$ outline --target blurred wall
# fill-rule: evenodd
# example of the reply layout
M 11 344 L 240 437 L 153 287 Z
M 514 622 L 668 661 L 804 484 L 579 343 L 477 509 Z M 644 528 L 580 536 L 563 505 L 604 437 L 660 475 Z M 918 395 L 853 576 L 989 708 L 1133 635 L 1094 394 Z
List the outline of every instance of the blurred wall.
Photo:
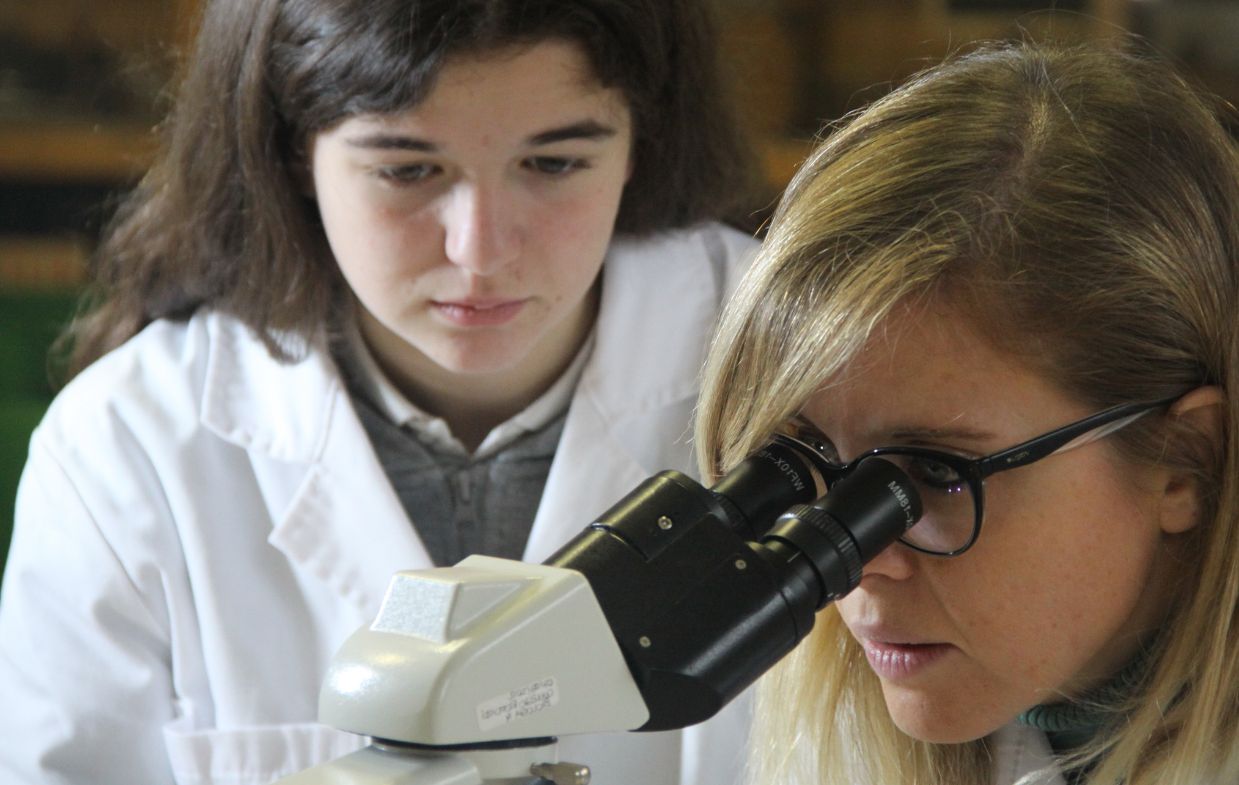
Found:
M 130 186 L 149 158 L 152 146 L 150 130 L 166 107 L 161 98 L 189 38 L 200 0 L 0 0 L 0 287 L 72 285 L 107 208 L 107 197 Z M 1024 34 L 1072 39 L 1107 38 L 1135 29 L 1179 59 L 1213 89 L 1239 102 L 1239 3 L 1232 0 L 712 0 L 720 9 L 722 52 L 750 131 L 763 154 L 771 197 L 777 194 L 823 124 L 881 95 L 889 86 L 970 41 Z
M 825 124 L 881 96 L 894 84 L 972 41 L 1027 36 L 1073 41 L 1118 39 L 1132 32 L 1145 36 L 1212 90 L 1239 104 L 1239 2 L 1233 0 L 908 0 L 718 0 L 723 14 L 725 50 L 749 126 L 764 150 L 771 189 L 776 193 L 803 158 L 811 139 Z

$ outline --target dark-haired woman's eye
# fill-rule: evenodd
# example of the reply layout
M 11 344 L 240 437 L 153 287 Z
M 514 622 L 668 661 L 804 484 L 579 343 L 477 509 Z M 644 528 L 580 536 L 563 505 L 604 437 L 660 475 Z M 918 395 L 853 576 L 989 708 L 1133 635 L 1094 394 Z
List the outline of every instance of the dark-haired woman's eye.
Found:
M 530 170 L 542 174 L 556 176 L 566 175 L 578 170 L 587 168 L 588 164 L 584 159 L 563 157 L 543 156 L 537 156 L 525 160 L 524 167 Z
M 437 174 L 441 170 L 437 165 L 424 163 L 380 167 L 377 171 L 378 176 L 385 181 L 398 184 L 408 184 L 421 182 Z

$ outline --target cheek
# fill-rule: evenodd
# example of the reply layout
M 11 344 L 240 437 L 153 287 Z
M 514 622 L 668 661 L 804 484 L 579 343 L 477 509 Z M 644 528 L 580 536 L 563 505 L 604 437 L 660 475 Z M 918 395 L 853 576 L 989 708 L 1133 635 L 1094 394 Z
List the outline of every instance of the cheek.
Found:
M 319 187 L 317 198 L 318 210 L 325 234 L 332 252 L 341 268 L 346 271 L 355 266 L 351 261 L 367 253 L 374 237 L 372 229 L 373 219 L 369 212 L 361 206 L 363 202 L 360 195 L 343 189 Z
M 990 600 L 972 604 L 972 612 L 957 614 L 958 625 L 991 668 L 1005 668 L 1037 689 L 1054 689 L 1073 679 L 1112 644 L 1143 601 L 1157 544 L 1147 499 L 1136 497 L 1103 466 L 1094 466 L 1092 471 L 1047 472 L 1034 483 L 1005 483 L 994 489 L 994 505 L 987 504 L 986 528 L 972 556 L 956 565 L 970 575 L 967 595 Z
M 556 302 L 579 299 L 597 277 L 611 243 L 619 197 L 603 188 L 576 198 L 544 203 L 530 225 L 537 227 L 536 249 L 530 249 L 530 260 L 544 266 L 548 278 L 555 282 Z
M 543 229 L 543 234 L 557 242 L 565 242 L 574 246 L 591 243 L 606 245 L 609 241 L 617 213 L 621 191 L 610 182 L 600 182 L 581 189 L 575 189 L 541 203 L 538 212 L 538 223 Z
M 433 254 L 435 248 L 442 249 L 442 233 L 435 222 L 416 211 L 393 205 L 369 205 L 359 200 L 350 204 L 338 203 L 320 206 L 320 211 L 329 245 L 338 265 L 348 278 L 382 282 L 399 278 L 424 265 L 428 256 Z
M 608 158 L 597 163 L 597 168 L 577 173 L 579 179 L 554 185 L 542 194 L 541 204 L 543 217 L 549 217 L 549 225 L 559 225 L 559 231 L 578 238 L 610 236 L 626 185 L 626 168 L 618 159 Z

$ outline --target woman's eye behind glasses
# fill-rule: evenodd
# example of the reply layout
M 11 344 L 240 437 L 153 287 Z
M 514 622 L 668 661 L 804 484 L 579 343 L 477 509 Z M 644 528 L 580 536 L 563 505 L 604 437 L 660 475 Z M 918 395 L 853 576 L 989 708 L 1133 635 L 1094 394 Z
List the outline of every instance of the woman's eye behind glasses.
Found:
M 954 466 L 931 456 L 890 454 L 882 456 L 898 465 L 912 480 L 925 489 L 941 492 L 955 493 L 967 490 L 965 479 Z M 806 419 L 798 416 L 787 423 L 781 431 L 811 446 L 833 463 L 843 464 L 833 443 L 819 429 Z
M 966 490 L 966 481 L 955 468 L 943 462 L 930 457 L 908 456 L 903 461 L 903 469 L 918 486 L 930 491 L 953 493 L 959 493 Z
M 841 463 L 836 449 L 831 441 L 815 426 L 803 416 L 798 416 L 786 422 L 779 430 L 783 433 L 811 446 L 825 457 L 829 461 L 836 464 Z
M 927 552 L 942 555 L 954 553 L 966 547 L 974 537 L 977 524 L 978 509 L 972 486 L 956 466 L 932 456 L 896 452 L 880 456 L 897 464 L 912 481 L 922 509 L 921 519 L 900 538 L 906 543 Z

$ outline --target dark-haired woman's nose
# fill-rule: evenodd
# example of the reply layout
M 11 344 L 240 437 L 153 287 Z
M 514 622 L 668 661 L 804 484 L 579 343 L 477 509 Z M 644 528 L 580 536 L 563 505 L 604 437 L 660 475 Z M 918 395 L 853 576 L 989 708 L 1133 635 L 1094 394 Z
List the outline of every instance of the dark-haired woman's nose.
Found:
M 487 276 L 502 270 L 518 258 L 521 244 L 516 207 L 505 198 L 502 186 L 488 186 L 462 183 L 453 189 L 442 212 L 444 232 L 445 254 L 450 262 L 478 275 Z

